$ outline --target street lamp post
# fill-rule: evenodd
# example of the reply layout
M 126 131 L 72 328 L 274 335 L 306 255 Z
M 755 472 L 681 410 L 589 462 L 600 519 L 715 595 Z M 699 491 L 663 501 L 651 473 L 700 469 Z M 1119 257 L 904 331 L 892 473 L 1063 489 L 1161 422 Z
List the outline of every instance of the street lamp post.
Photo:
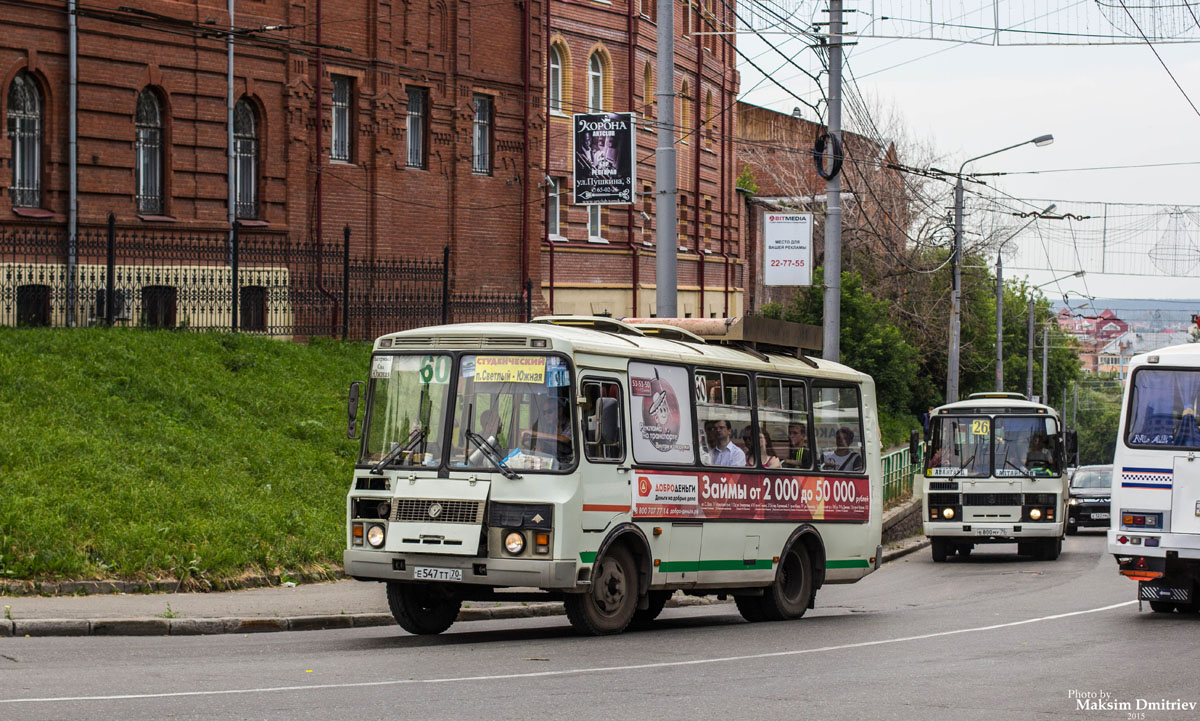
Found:
M 1034 217 L 998 246 L 997 252 L 996 277 L 997 275 L 996 296 L 996 391 L 1001 393 L 1004 389 L 1003 384 L 1003 281 L 1002 250 L 1004 246 L 1022 232 L 1031 224 L 1043 216 L 1053 212 L 1056 208 L 1056 204 L 1052 203 Z
M 1041 147 L 1053 142 L 1053 135 L 1047 134 L 968 159 L 961 164 L 957 176 L 955 191 L 955 228 L 953 262 L 952 315 L 951 319 L 946 396 L 947 403 L 958 400 L 960 355 L 961 311 L 961 273 L 963 194 L 963 171 L 966 165 L 974 161 L 991 156 L 1031 143 Z

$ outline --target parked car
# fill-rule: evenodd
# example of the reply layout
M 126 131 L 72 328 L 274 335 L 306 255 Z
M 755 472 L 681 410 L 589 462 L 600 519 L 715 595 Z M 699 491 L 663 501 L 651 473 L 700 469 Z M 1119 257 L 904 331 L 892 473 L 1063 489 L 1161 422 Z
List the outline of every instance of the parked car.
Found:
M 1093 465 L 1078 467 L 1071 477 L 1069 488 L 1068 515 L 1066 532 L 1070 535 L 1075 534 L 1079 528 L 1090 527 L 1110 527 L 1110 506 L 1112 465 Z

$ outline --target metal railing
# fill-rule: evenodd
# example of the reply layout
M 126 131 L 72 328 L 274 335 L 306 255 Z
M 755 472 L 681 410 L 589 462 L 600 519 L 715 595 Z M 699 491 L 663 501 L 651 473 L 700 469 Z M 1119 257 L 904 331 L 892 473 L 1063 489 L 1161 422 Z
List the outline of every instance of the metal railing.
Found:
M 910 450 L 907 445 L 884 453 L 882 457 L 883 481 L 883 498 L 885 506 L 894 501 L 900 500 L 911 496 L 913 492 L 914 475 L 919 472 L 923 465 L 924 443 L 918 447 L 918 453 L 916 459 L 910 458 Z
M 81 228 L 73 239 L 62 225 L 0 225 L 0 325 L 64 327 L 102 324 L 181 329 L 254 332 L 278 336 L 340 336 L 344 339 L 372 339 L 389 332 L 449 322 L 480 321 L 523 321 L 530 316 L 530 286 L 517 293 L 450 292 L 449 247 L 436 256 L 396 260 L 362 257 L 352 253 L 348 227 L 336 241 L 295 240 L 277 232 L 265 232 L 235 224 L 233 232 L 166 232 L 135 227 L 118 228 L 111 215 L 107 226 Z

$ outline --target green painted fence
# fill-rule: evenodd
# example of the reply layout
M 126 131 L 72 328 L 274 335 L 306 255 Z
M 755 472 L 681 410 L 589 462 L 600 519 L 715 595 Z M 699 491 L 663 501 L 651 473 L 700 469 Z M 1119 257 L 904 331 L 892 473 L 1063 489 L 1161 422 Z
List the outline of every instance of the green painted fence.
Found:
M 916 459 L 910 458 L 910 450 L 908 446 L 900 447 L 885 453 L 882 457 L 883 481 L 883 496 L 885 506 L 891 502 L 912 496 L 914 474 L 919 472 L 923 464 L 924 445 L 920 444 Z

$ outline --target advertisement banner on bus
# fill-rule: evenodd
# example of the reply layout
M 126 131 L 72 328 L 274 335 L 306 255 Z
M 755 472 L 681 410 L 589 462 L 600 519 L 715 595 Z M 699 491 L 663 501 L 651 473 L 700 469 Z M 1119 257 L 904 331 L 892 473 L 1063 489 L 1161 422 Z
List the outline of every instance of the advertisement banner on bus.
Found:
M 813 521 L 867 521 L 869 517 L 869 480 L 865 478 L 794 476 L 765 473 L 735 473 L 715 469 L 711 472 L 635 471 L 636 482 L 633 486 L 633 513 L 634 517 L 700 520 L 709 519 Z

